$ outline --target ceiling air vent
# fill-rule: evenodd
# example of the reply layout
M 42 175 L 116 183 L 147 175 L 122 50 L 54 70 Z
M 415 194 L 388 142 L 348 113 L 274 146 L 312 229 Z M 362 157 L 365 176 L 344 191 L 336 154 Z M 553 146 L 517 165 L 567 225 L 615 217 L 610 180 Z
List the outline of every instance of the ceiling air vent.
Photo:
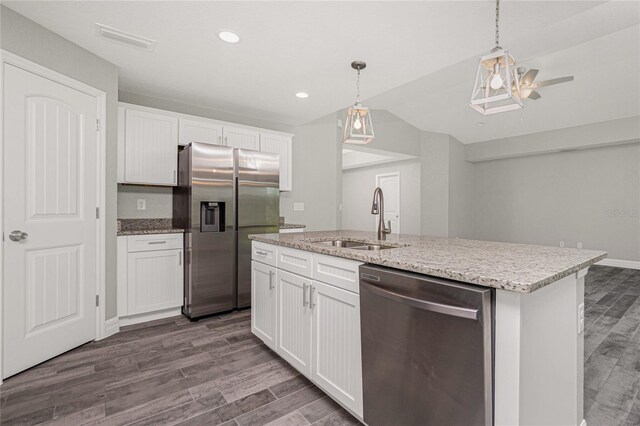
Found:
M 108 26 L 96 22 L 96 34 L 101 37 L 124 44 L 142 49 L 152 51 L 155 47 L 157 41 L 150 39 L 130 33 Z

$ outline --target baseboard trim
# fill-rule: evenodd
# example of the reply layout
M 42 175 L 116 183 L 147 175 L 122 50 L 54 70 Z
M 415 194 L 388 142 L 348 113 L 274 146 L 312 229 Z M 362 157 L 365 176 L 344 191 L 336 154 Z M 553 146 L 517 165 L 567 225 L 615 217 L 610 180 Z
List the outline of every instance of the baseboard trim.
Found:
M 105 333 L 104 338 L 108 337 L 115 334 L 119 332 L 120 325 L 118 316 L 110 319 L 106 320 L 105 325 Z
M 131 325 L 154 320 L 177 316 L 181 314 L 181 308 L 180 307 L 176 308 L 171 308 L 160 311 L 135 315 L 120 317 L 119 322 L 120 327 Z
M 635 261 L 616 259 L 612 259 L 608 258 L 596 263 L 596 265 L 624 268 L 635 269 L 640 269 L 640 261 Z

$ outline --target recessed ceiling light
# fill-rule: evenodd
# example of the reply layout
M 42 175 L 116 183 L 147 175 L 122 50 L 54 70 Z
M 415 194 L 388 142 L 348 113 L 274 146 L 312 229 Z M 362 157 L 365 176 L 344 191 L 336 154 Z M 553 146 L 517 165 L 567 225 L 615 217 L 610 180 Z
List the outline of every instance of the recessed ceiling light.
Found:
M 239 42 L 240 39 L 238 35 L 232 32 L 224 31 L 223 31 L 219 33 L 219 38 L 226 42 L 231 43 L 235 43 Z
M 486 124 L 483 122 L 477 122 L 477 126 L 483 126 Z
M 305 99 L 309 97 L 309 94 L 305 92 L 297 92 L 295 96 L 302 99 Z

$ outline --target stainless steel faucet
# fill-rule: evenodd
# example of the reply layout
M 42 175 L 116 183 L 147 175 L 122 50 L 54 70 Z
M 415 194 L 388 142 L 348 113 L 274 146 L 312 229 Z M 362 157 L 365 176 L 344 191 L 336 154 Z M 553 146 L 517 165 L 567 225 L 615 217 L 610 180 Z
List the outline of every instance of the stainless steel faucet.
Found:
M 386 240 L 386 235 L 391 233 L 391 221 L 388 221 L 388 227 L 385 227 L 384 222 L 384 198 L 382 189 L 379 187 L 377 187 L 374 192 L 372 206 L 371 210 L 371 214 L 375 215 L 377 214 L 379 215 L 377 232 L 377 236 L 378 240 Z

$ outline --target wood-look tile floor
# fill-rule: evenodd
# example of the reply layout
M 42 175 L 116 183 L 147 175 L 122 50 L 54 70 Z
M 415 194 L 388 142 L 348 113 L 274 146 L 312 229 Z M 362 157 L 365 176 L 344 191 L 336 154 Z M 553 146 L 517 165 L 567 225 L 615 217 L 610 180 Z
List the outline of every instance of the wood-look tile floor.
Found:
M 102 341 L 89 343 L 6 380 L 0 388 L 0 423 L 4 425 L 21 424 L 90 425 L 214 425 L 221 424 L 232 426 L 275 424 L 282 425 L 356 425 L 358 421 L 253 336 L 250 330 L 250 311 L 242 311 L 192 322 L 181 316 L 123 328 L 121 332 Z
M 144 425 L 261 425 L 265 424 L 294 425 L 356 425 L 358 421 L 251 335 L 249 310 L 193 322 L 181 317 L 156 321 L 125 328 L 119 333 L 107 339 L 87 344 L 6 380 L 0 388 L 0 424 L 121 425 L 129 424 Z M 596 266 L 590 269 L 585 286 L 586 323 L 585 340 L 585 416 L 589 426 L 640 425 L 640 271 Z

